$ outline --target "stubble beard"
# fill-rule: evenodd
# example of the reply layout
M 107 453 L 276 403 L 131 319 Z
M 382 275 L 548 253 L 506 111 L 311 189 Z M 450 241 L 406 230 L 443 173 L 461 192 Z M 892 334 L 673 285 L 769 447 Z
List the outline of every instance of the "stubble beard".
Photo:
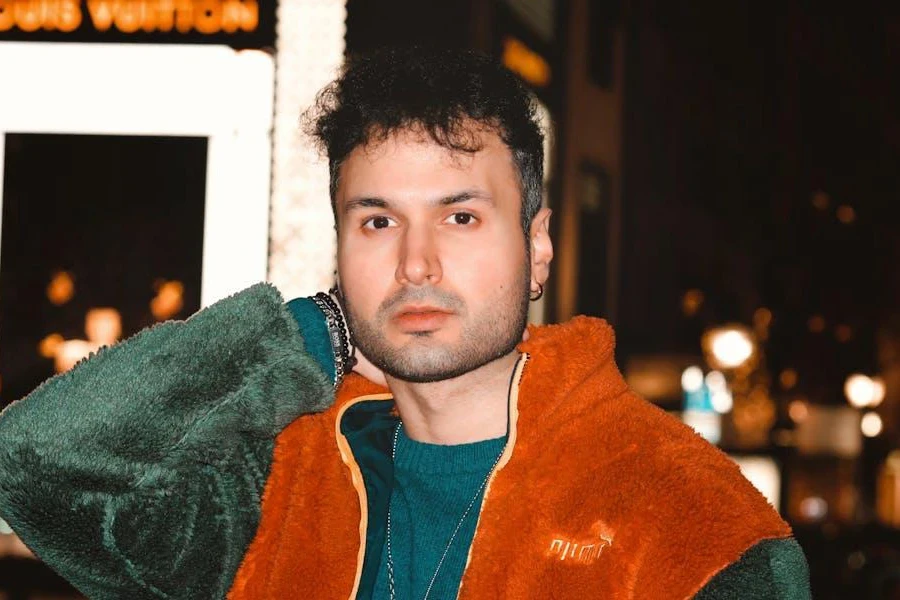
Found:
M 530 264 L 526 261 L 518 286 L 514 286 L 500 301 L 489 303 L 486 309 L 475 315 L 470 314 L 464 302 L 455 295 L 443 290 L 428 287 L 404 288 L 383 302 L 371 321 L 359 318 L 345 297 L 348 323 L 356 346 L 374 365 L 393 378 L 414 383 L 429 383 L 451 379 L 473 371 L 512 352 L 521 340 L 527 322 L 530 288 Z M 383 332 L 396 308 L 408 303 L 427 303 L 454 311 L 454 317 L 463 323 L 459 338 L 455 343 L 438 342 L 430 332 L 410 335 L 410 339 L 404 346 L 395 346 L 388 342 Z

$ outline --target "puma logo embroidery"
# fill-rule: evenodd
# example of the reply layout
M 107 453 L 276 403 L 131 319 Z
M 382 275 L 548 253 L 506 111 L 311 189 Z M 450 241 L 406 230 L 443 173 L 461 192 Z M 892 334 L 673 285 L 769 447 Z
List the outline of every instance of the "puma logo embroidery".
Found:
M 606 549 L 612 546 L 613 536 L 602 522 L 597 521 L 591 528 L 591 536 L 587 539 L 575 540 L 559 537 L 553 539 L 547 553 L 549 557 L 563 561 L 568 560 L 575 563 L 590 564 L 597 560 Z

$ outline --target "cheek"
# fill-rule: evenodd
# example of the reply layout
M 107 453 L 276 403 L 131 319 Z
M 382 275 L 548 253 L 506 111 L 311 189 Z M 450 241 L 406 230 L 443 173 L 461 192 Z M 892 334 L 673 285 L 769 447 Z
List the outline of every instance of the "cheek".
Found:
M 343 291 L 347 301 L 352 307 L 355 313 L 361 316 L 371 316 L 385 296 L 385 291 L 394 280 L 395 265 L 378 254 L 359 250 L 354 252 L 351 248 L 341 248 L 338 253 L 338 273 Z
M 480 298 L 485 302 L 494 302 L 506 297 L 512 291 L 518 291 L 521 287 L 525 257 L 524 241 L 503 240 L 499 242 L 495 239 L 485 247 L 477 248 L 470 244 L 456 250 L 452 261 L 444 261 L 444 278 L 451 278 L 455 287 L 461 288 L 462 292 L 472 298 Z

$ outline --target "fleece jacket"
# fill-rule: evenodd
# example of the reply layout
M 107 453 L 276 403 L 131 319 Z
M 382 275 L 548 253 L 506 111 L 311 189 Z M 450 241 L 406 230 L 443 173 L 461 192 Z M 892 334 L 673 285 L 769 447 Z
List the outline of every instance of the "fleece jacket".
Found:
M 396 417 L 389 391 L 351 374 L 334 395 L 330 384 L 334 366 L 323 352 L 324 319 L 287 307 L 274 287 L 260 283 L 182 321 L 161 324 L 100 352 L 44 384 L 0 414 L 0 514 L 32 550 L 90 598 L 362 598 L 371 592 L 362 576 L 366 562 L 379 559 L 383 528 L 392 466 L 374 459 L 391 443 L 380 424 Z M 686 427 L 630 391 L 613 363 L 613 331 L 599 319 L 578 318 L 564 325 L 533 328 L 511 383 L 509 441 L 478 508 L 476 527 L 459 588 L 459 598 L 759 598 L 808 598 L 806 566 L 789 528 L 725 456 Z

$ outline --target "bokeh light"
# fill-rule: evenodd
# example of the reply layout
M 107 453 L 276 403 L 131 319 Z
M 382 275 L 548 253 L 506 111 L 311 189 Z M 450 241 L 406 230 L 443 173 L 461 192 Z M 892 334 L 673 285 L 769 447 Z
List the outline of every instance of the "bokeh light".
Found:
M 872 412 L 868 412 L 862 416 L 860 427 L 862 432 L 866 437 L 873 438 L 881 434 L 883 430 L 883 421 L 878 413 Z
M 682 373 L 681 381 L 683 390 L 687 392 L 694 392 L 699 390 L 702 388 L 704 381 L 704 377 L 702 369 L 697 366 L 690 366 Z
M 49 301 L 56 306 L 60 306 L 69 302 L 74 295 L 75 289 L 74 278 L 72 274 L 66 271 L 57 271 L 52 277 L 47 287 L 46 293 Z
M 751 334 L 744 327 L 733 325 L 710 330 L 706 335 L 706 343 L 714 363 L 720 368 L 729 369 L 734 369 L 745 364 L 754 354 L 755 344 Z

